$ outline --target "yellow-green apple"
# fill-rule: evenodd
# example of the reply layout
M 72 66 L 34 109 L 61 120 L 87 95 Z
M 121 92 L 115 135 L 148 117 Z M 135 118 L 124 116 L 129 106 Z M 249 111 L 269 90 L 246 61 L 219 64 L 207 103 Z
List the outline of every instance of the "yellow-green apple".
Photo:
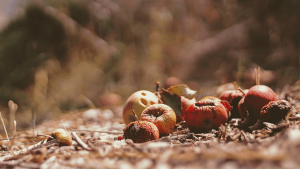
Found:
M 123 108 L 123 115 L 122 113 L 124 123 L 127 125 L 131 122 L 136 121 L 136 119 L 134 115 L 132 114 L 132 110 L 134 110 L 138 118 L 140 119 L 142 112 L 146 109 L 144 108 L 151 106 L 149 105 L 158 104 L 159 102 L 159 98 L 153 93 L 149 91 L 143 90 L 133 93 L 130 97 L 129 97 L 125 104 Z

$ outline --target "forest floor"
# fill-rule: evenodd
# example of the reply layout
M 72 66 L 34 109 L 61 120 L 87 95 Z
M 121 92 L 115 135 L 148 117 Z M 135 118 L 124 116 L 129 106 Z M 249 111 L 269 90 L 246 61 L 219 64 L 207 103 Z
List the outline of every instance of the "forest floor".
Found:
M 12 137 L 9 142 L 3 137 L 0 142 L 0 168 L 136 168 L 140 169 L 147 168 L 217 168 L 226 169 L 249 168 L 300 168 L 300 100 L 296 99 L 291 102 L 293 109 L 286 118 L 277 124 L 266 123 L 258 130 L 253 131 L 240 129 L 237 125 L 238 119 L 234 119 L 224 126 L 222 126 L 217 130 L 213 130 L 209 133 L 191 133 L 184 123 L 177 124 L 173 132 L 168 136 L 162 137 L 158 140 L 142 143 L 133 143 L 132 140 L 122 140 L 123 132 L 125 125 L 120 115 L 123 108 L 115 109 L 119 111 L 119 115 L 114 114 L 109 110 L 79 110 L 66 113 L 56 120 L 44 122 L 33 129 L 18 132 L 12 143 Z M 72 146 L 58 146 L 58 141 L 54 139 L 49 141 L 46 136 L 40 135 L 50 135 L 56 128 L 64 128 L 71 133 L 73 139 Z M 287 92 L 283 95 L 291 100 L 292 96 Z M 38 136 L 33 137 L 33 133 L 37 133 Z

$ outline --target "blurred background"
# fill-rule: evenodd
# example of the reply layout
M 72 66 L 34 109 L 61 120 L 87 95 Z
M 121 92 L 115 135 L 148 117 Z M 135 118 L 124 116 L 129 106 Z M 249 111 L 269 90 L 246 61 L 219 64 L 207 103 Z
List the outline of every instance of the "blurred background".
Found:
M 174 84 L 184 83 L 198 92 L 198 99 L 208 95 L 217 95 L 216 90 L 218 86 L 235 81 L 241 87 L 248 88 L 255 84 L 254 68 L 261 67 L 261 83 L 276 89 L 280 89 L 296 83 L 300 75 L 300 9 L 300 0 L 254 0 L 250 1 L 240 0 L 134 0 L 0 0 L 0 109 L 4 118 L 8 119 L 8 101 L 13 100 L 18 106 L 16 118 L 19 127 L 30 127 L 32 118 L 32 111 L 36 112 L 36 123 L 56 117 L 61 113 L 76 109 L 99 107 L 103 109 L 108 108 L 122 107 L 127 98 L 134 92 L 142 89 L 155 91 L 155 81 L 160 81 L 164 88 Z

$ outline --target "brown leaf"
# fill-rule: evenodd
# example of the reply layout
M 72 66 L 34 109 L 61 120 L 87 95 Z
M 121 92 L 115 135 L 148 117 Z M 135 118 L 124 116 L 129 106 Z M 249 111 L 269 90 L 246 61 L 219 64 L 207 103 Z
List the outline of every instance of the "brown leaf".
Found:
M 179 84 L 181 85 L 172 86 L 167 89 L 167 91 L 171 93 L 171 94 L 175 94 L 179 96 L 183 96 L 189 99 L 193 99 L 196 95 L 197 92 L 193 90 L 191 90 L 188 86 L 184 84 Z
M 181 100 L 180 96 L 176 95 L 177 94 L 172 94 L 169 92 L 163 89 L 162 90 L 161 94 L 160 92 L 161 98 L 161 99 L 163 102 L 165 104 L 171 107 L 174 111 L 176 115 L 176 116 L 180 116 L 182 113 Z

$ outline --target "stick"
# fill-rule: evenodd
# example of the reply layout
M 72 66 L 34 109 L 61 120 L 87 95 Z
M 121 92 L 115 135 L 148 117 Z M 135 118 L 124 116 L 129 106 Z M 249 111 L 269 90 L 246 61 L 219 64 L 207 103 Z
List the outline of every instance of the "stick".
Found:
M 236 92 L 237 92 L 238 88 L 235 82 L 232 82 L 232 83 L 234 87 Z
M 132 110 L 132 112 L 134 115 L 140 126 L 140 122 L 134 110 Z
M 257 72 L 257 68 L 255 68 L 255 73 L 256 85 L 258 84 L 258 77 Z
M 95 130 L 87 130 L 81 129 L 83 130 L 79 129 L 71 129 L 69 130 L 74 131 L 89 132 L 97 132 L 101 133 L 116 134 L 125 134 L 122 132 L 117 132 L 109 131 Z
M 260 67 L 258 67 L 257 76 L 257 85 L 260 85 Z
M 11 150 L 12 146 L 13 146 L 15 137 L 16 135 L 16 122 L 14 119 L 14 128 L 13 132 L 14 130 L 13 134 L 13 138 L 11 142 L 11 144 L 9 150 Z
M 156 88 L 156 92 L 159 92 L 160 82 L 158 81 L 155 82 Z
M 238 88 L 239 91 L 245 96 L 246 95 L 241 88 Z
M 91 150 L 90 146 L 89 148 L 88 145 L 83 142 L 77 135 L 76 132 L 71 132 L 72 135 L 75 141 L 82 147 L 86 150 Z
M 5 131 L 6 137 L 7 135 L 7 139 L 9 142 L 9 139 L 5 125 L 2 117 L 1 112 L 0 113 L 0 117 Z
M 33 104 L 32 109 L 32 123 L 33 131 L 34 143 L 36 143 L 35 130 L 35 109 Z

